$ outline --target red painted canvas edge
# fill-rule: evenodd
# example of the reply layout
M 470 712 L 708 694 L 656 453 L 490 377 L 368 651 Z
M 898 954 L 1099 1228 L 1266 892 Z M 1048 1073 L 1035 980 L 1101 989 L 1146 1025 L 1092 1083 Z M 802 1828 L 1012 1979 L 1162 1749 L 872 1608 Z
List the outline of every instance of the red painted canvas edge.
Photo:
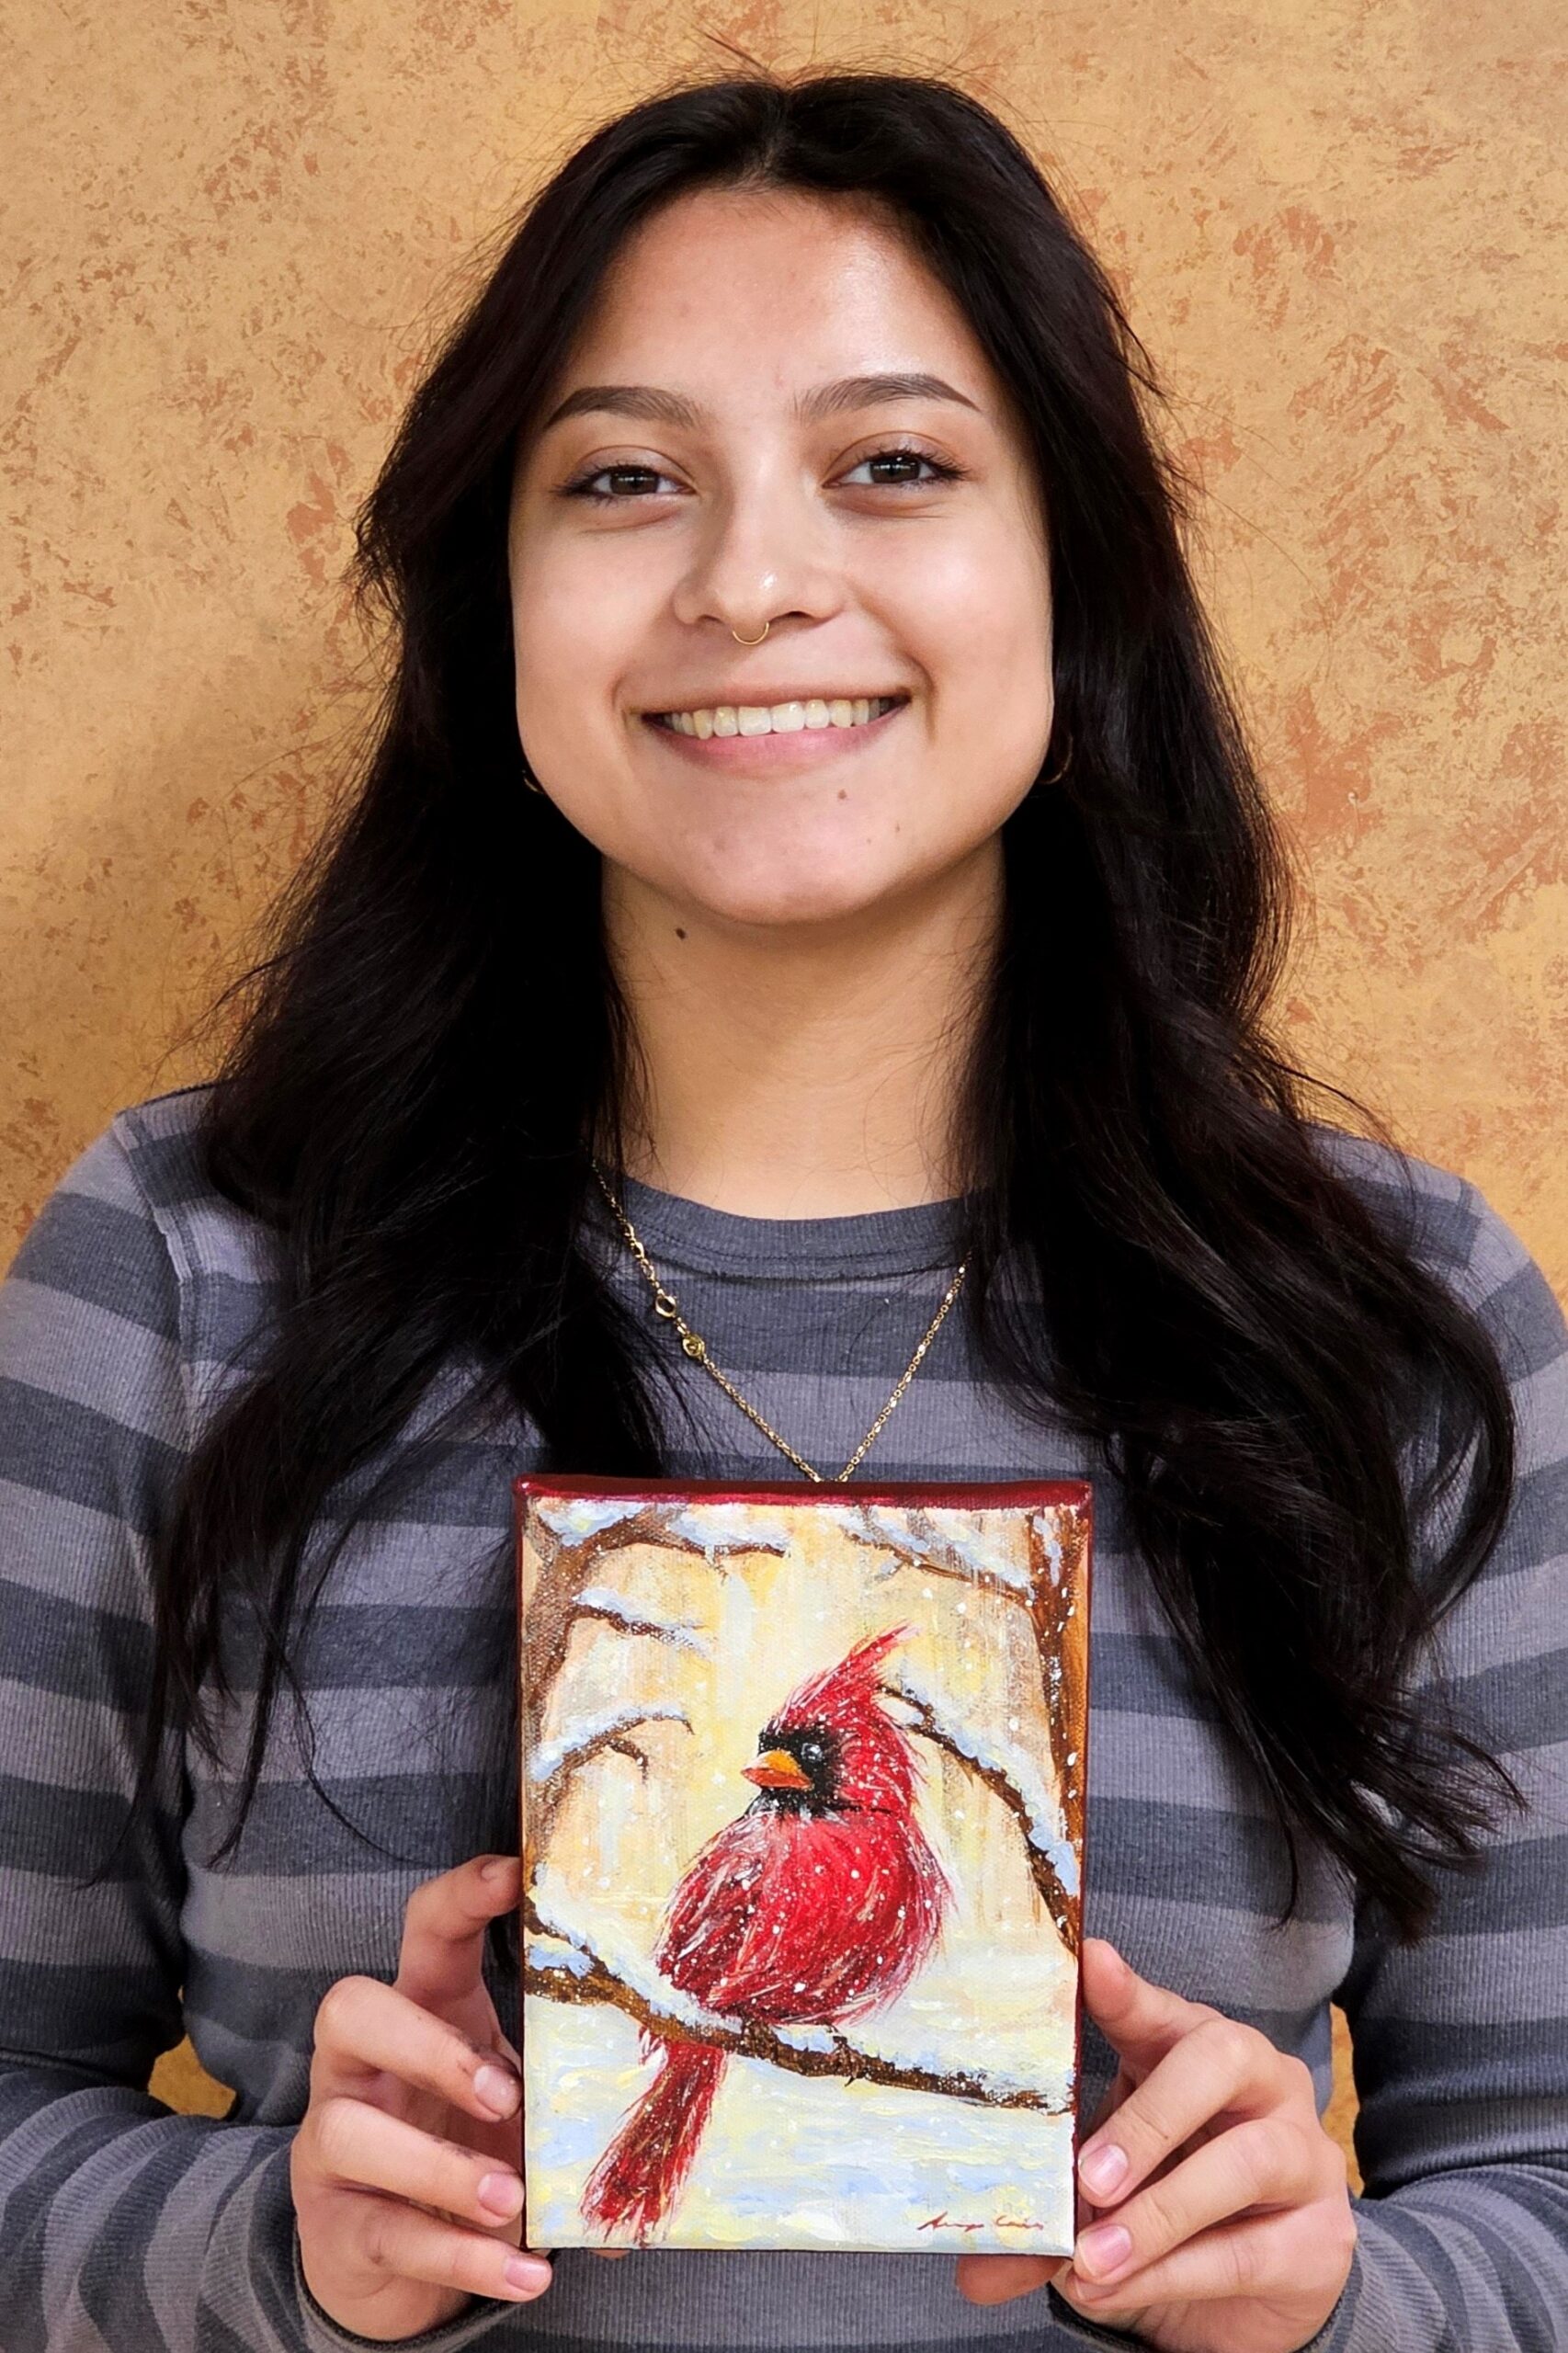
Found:
M 660 1498 L 686 1494 L 710 1500 L 752 1501 L 795 1505 L 818 1501 L 843 1502 L 846 1497 L 859 1503 L 926 1501 L 971 1508 L 1004 1507 L 1029 1497 L 1043 1503 L 1091 1506 L 1092 1484 L 1083 1480 L 970 1482 L 891 1482 L 881 1484 L 853 1481 L 742 1482 L 602 1476 L 583 1473 L 530 1472 L 518 1474 L 512 1483 L 517 1509 L 526 1495 L 599 1495 Z

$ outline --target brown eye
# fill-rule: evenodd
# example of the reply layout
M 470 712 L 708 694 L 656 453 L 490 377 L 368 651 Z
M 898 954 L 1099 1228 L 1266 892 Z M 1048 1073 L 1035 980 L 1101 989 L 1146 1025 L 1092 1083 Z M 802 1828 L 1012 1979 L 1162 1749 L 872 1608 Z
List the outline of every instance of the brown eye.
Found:
M 597 503 L 620 503 L 647 494 L 649 486 L 670 479 L 653 468 L 631 464 L 611 464 L 578 477 L 565 486 L 565 495 L 586 498 Z M 599 490 L 593 485 L 607 481 L 617 485 L 612 490 Z
M 921 487 L 959 478 L 960 470 L 919 449 L 899 446 L 878 451 L 858 461 L 843 480 L 851 483 L 854 475 L 868 468 L 877 470 L 892 468 L 903 470 L 895 472 L 877 472 L 870 486 L 897 487 Z M 920 466 L 930 470 L 924 478 L 910 470 Z

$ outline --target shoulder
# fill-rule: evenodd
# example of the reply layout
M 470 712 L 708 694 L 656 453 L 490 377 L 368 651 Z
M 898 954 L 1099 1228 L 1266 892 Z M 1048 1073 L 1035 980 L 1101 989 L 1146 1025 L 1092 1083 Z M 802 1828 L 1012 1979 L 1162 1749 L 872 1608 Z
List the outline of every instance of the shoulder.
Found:
M 121 1109 L 64 1171 L 22 1239 L 3 1288 L 0 1315 L 12 1351 L 30 1335 L 59 1347 L 69 1337 L 75 1353 L 99 1364 L 124 1358 L 136 1333 L 157 1338 L 177 1359 L 192 1407 L 200 1404 L 213 1369 L 243 1352 L 244 1334 L 269 1294 L 276 1245 L 260 1223 L 220 1195 L 206 1172 L 201 1127 L 213 1088 L 206 1084 L 155 1096 Z
M 1370 1139 L 1315 1122 L 1310 1132 L 1323 1160 L 1347 1182 L 1375 1219 L 1409 1248 L 1422 1266 L 1481 1318 L 1494 1336 L 1511 1379 L 1527 1377 L 1568 1352 L 1568 1326 L 1550 1279 L 1523 1240 L 1473 1183 L 1450 1170 Z

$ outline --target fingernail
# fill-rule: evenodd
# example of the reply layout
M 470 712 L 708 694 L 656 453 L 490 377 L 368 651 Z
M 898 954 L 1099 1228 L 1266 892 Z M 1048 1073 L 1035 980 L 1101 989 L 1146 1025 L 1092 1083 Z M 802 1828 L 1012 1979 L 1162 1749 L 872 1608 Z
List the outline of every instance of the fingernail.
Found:
M 477 2192 L 478 2202 L 500 2219 L 510 2219 L 520 2211 L 524 2196 L 522 2181 L 516 2175 L 496 2172 L 486 2174 L 480 2181 Z
M 516 2253 L 507 2257 L 504 2267 L 504 2275 L 506 2284 L 527 2295 L 538 2294 L 550 2285 L 551 2277 L 551 2266 L 541 2258 Z
M 508 2071 L 487 2062 L 476 2070 L 473 2079 L 473 2089 L 478 2099 L 497 2118 L 511 2116 L 518 2104 L 520 2088 L 515 2077 Z
M 482 1868 L 480 1876 L 484 1882 L 492 1884 L 499 1883 L 514 1868 L 512 1859 L 505 1857 L 493 1857 Z
M 1085 2269 L 1094 2277 L 1105 2278 L 1123 2266 L 1131 2250 L 1131 2239 L 1129 2232 L 1121 2225 L 1096 2226 L 1079 2237 L 1074 2254 L 1074 2267 Z
M 1084 2153 L 1079 2163 L 1080 2177 L 1086 2189 L 1092 2193 L 1108 2192 L 1115 2188 L 1128 2171 L 1129 2162 L 1127 2153 L 1117 2144 L 1101 2144 Z

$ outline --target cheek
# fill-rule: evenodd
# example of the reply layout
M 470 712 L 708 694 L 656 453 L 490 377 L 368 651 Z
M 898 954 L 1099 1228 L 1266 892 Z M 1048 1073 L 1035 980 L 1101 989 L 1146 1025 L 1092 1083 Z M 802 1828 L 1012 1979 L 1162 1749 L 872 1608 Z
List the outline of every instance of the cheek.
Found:
M 585 749 L 613 728 L 616 706 L 615 683 L 625 672 L 645 633 L 646 615 L 631 582 L 607 579 L 603 563 L 540 557 L 527 566 L 514 567 L 511 602 L 519 717 L 531 750 L 540 761 L 557 767 L 563 757 L 582 759 Z
M 967 762 L 1001 780 L 1043 753 L 1052 703 L 1049 585 L 1043 560 L 1020 531 L 997 529 L 958 540 L 935 537 L 929 546 L 888 566 L 878 600 L 881 610 L 928 681 L 934 744 L 947 757 L 961 748 Z

